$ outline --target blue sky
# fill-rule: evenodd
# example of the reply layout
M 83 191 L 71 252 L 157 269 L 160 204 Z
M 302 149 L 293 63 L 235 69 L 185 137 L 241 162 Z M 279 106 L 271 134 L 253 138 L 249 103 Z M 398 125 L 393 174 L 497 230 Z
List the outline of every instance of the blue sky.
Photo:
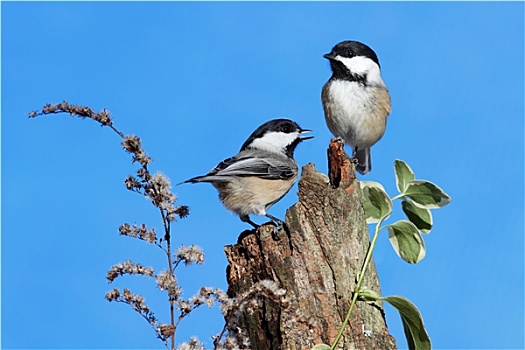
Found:
M 165 264 L 160 252 L 148 244 L 118 235 L 118 226 L 125 222 L 161 227 L 158 214 L 145 198 L 125 190 L 123 179 L 135 171 L 116 134 L 91 121 L 59 115 L 27 119 L 27 112 L 64 100 L 98 109 L 108 108 L 121 132 L 140 135 L 146 152 L 155 159 L 151 169 L 164 172 L 175 183 L 206 173 L 222 159 L 234 155 L 251 132 L 266 120 L 283 117 L 295 120 L 303 127 L 314 130 L 315 138 L 298 146 L 295 158 L 301 166 L 312 161 L 321 172 L 326 172 L 326 148 L 331 136 L 325 124 L 320 99 L 320 89 L 331 73 L 323 56 L 340 40 L 354 39 L 368 44 L 378 53 L 384 79 L 391 93 L 393 109 L 384 138 L 372 148 L 374 170 L 363 179 L 381 182 L 392 197 L 395 193 L 393 162 L 397 157 L 409 163 L 418 178 L 434 181 L 454 199 L 449 206 L 434 212 L 435 227 L 426 238 L 427 256 L 419 265 L 409 265 L 397 257 L 383 232 L 375 256 L 384 295 L 400 294 L 412 300 L 420 309 L 435 349 L 524 348 L 524 214 L 523 201 L 524 139 L 524 3 L 443 3 L 393 2 L 151 3 L 44 3 L 2 2 L 2 250 L 2 348 L 163 348 L 145 321 L 124 304 L 108 304 L 103 295 L 114 286 L 106 284 L 105 274 L 109 267 L 128 258 L 160 270 Z M 207 261 L 201 266 L 182 268 L 177 275 L 187 297 L 204 285 L 226 288 L 223 246 L 235 243 L 239 233 L 249 227 L 222 207 L 211 185 L 180 185 L 174 189 L 180 203 L 190 206 L 190 217 L 173 225 L 174 244 L 197 244 L 203 248 Z M 210 337 L 222 329 L 222 316 L 215 308 L 198 310 L 183 322 L 177 334 L 180 342 L 195 334 L 210 346 Z M 142 293 L 157 316 L 167 319 L 164 295 L 156 290 L 153 282 L 140 277 L 124 277 L 113 284 Z M 401 348 L 406 346 L 399 317 L 393 309 L 387 309 L 387 323 Z M 297 199 L 295 188 L 269 212 L 280 218 Z

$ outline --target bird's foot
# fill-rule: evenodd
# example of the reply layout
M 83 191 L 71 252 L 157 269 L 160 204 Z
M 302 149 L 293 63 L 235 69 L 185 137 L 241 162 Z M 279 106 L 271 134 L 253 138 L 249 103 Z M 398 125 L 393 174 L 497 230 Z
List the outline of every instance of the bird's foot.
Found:
M 281 240 L 280 239 L 279 234 L 281 230 L 285 230 L 286 232 L 286 227 L 284 222 L 280 221 L 278 221 L 274 228 L 272 232 L 272 238 L 277 241 Z
M 274 224 L 274 228 L 272 232 L 272 238 L 275 240 L 280 240 L 279 236 L 278 236 L 280 231 L 285 230 L 283 231 L 288 232 L 286 225 L 283 221 L 269 214 L 266 214 L 267 217 L 271 219 Z

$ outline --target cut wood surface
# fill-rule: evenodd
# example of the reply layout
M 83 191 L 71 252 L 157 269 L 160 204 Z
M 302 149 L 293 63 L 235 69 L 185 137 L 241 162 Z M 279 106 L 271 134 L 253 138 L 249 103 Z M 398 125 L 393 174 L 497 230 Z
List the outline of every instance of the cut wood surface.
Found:
M 318 172 L 313 164 L 304 165 L 298 187 L 298 202 L 286 212 L 287 233 L 281 230 L 278 241 L 272 237 L 273 224 L 263 225 L 256 230 L 239 238 L 238 244 L 224 247 L 229 264 L 227 271 L 229 297 L 241 295 L 260 280 L 274 280 L 280 288 L 286 290 L 287 304 L 283 305 L 271 299 L 260 297 L 256 312 L 243 312 L 239 324 L 250 339 L 251 349 L 256 350 L 283 349 L 310 349 L 318 343 L 332 344 L 347 313 L 360 270 L 369 246 L 369 235 L 361 202 L 359 185 L 350 159 L 343 149 L 340 141 L 333 139 L 328 150 L 330 176 Z M 359 300 L 337 349 L 396 349 L 395 339 L 388 334 L 381 303 L 371 304 Z M 375 266 L 372 261 L 362 285 L 380 294 L 380 286 Z

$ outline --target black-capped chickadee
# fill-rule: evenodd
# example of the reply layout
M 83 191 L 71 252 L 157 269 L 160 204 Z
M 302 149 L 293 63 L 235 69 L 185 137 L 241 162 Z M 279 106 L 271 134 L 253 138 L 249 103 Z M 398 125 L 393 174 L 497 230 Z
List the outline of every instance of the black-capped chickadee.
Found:
M 365 44 L 355 41 L 343 41 L 334 46 L 331 52 L 322 56 L 328 59 L 333 73 L 331 77 L 322 89 L 322 100 L 327 126 L 333 135 L 342 139 L 353 148 L 353 159 L 357 161 L 356 168 L 361 174 L 367 174 L 371 169 L 370 147 L 376 143 L 385 133 L 387 118 L 391 111 L 391 105 L 390 96 L 386 86 L 381 77 L 379 61 L 375 52 Z
M 313 136 L 303 136 L 303 133 L 311 131 L 301 128 L 296 122 L 286 119 L 276 119 L 267 122 L 258 127 L 243 144 L 238 154 L 221 162 L 206 175 L 194 177 L 182 183 L 192 183 L 207 182 L 212 184 L 219 192 L 219 197 L 223 205 L 229 210 L 238 214 L 241 220 L 248 223 L 257 228 L 257 224 L 250 220 L 249 215 L 254 214 L 268 217 L 277 224 L 276 230 L 283 226 L 282 221 L 267 213 L 269 207 L 280 200 L 291 188 L 295 182 L 298 172 L 298 166 L 293 157 L 295 148 L 301 141 L 313 138 Z

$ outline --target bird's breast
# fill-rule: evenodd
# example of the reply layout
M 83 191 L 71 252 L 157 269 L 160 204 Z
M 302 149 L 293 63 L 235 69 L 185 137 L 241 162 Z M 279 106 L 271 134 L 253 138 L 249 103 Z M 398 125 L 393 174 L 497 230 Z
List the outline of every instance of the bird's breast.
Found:
M 363 148 L 372 146 L 375 143 L 382 137 L 385 131 L 387 117 L 390 112 L 390 98 L 387 88 L 381 85 L 377 85 L 367 86 L 356 82 L 343 80 L 331 80 L 323 87 L 322 96 L 326 122 L 329 129 L 335 136 L 343 138 L 347 144 Z
M 229 182 L 219 183 L 213 184 L 219 191 L 219 197 L 224 206 L 230 210 L 240 215 L 248 215 L 252 214 L 261 215 L 265 215 L 268 208 L 279 200 L 288 192 L 295 182 L 297 175 L 287 180 L 275 180 L 263 179 L 256 177 L 238 177 Z

